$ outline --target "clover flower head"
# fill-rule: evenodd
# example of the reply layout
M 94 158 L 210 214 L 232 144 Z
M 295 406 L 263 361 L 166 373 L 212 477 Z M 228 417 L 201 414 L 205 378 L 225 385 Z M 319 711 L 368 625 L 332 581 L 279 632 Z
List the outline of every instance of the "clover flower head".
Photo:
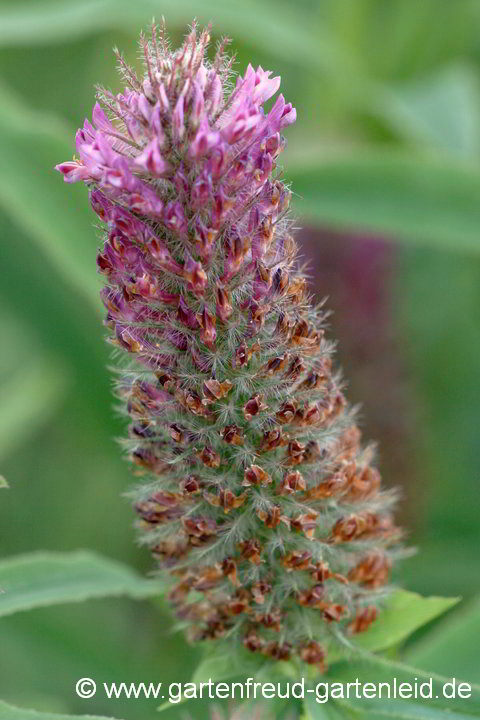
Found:
M 325 668 L 327 648 L 335 636 L 365 631 L 375 619 L 386 589 L 400 534 L 391 517 L 392 494 L 381 490 L 379 472 L 371 465 L 373 448 L 364 446 L 332 361 L 332 343 L 325 337 L 325 311 L 310 302 L 306 278 L 298 266 L 289 207 L 291 192 L 281 179 L 277 161 L 285 146 L 283 131 L 296 120 L 296 110 L 279 94 L 266 111 L 264 105 L 279 92 L 280 78 L 252 64 L 232 83 L 232 64 L 221 41 L 212 62 L 206 58 L 210 32 L 193 26 L 180 49 L 170 50 L 164 31 L 153 26 L 151 38 L 140 36 L 145 72 L 140 78 L 117 53 L 125 90 L 117 96 L 100 87 L 92 116 L 76 134 L 77 159 L 57 165 L 66 182 L 84 181 L 90 190 L 90 204 L 104 225 L 104 244 L 96 261 L 106 284 L 101 294 L 106 310 L 106 324 L 120 360 L 116 391 L 130 420 L 127 448 L 137 474 L 144 479 L 132 493 L 142 541 L 149 546 L 163 573 L 171 578 L 170 600 L 193 640 L 227 639 L 278 661 L 295 654 L 304 662 Z

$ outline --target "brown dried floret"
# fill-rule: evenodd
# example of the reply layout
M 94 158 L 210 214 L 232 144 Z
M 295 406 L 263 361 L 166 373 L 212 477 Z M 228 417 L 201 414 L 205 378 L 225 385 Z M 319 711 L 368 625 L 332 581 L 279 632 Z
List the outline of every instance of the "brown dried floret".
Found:
M 250 540 L 243 541 L 238 544 L 239 549 L 243 558 L 248 560 L 254 564 L 257 565 L 262 562 L 261 558 L 262 546 L 258 540 L 254 539 L 248 539 Z
M 203 482 L 195 475 L 190 475 L 180 482 L 180 487 L 184 495 L 187 496 L 197 494 L 199 493 L 203 486 Z
M 221 460 L 220 455 L 209 446 L 205 446 L 202 450 L 196 453 L 196 457 L 204 463 L 207 467 L 214 468 L 219 468 Z
M 308 490 L 302 498 L 306 501 L 324 499 L 338 495 L 343 493 L 348 482 L 348 480 L 344 471 L 340 471 L 330 476 L 322 482 Z
M 256 513 L 258 518 L 264 523 L 267 528 L 271 529 L 275 528 L 282 522 L 288 526 L 290 525 L 290 521 L 286 516 L 282 514 L 282 510 L 281 506 L 277 505 L 271 505 L 268 510 L 258 509 Z
M 244 638 L 243 643 L 246 648 L 252 652 L 261 652 L 265 645 L 265 641 L 254 631 L 250 629 Z
M 151 548 L 152 555 L 156 556 L 164 560 L 166 565 L 169 565 L 185 555 L 188 549 L 188 541 L 186 536 L 182 532 L 176 536 L 160 541 Z
M 323 562 L 317 562 L 311 569 L 311 575 L 313 579 L 320 583 L 322 583 L 329 579 L 334 579 L 343 584 L 348 584 L 348 579 L 342 575 L 331 571 L 327 563 Z
M 255 464 L 245 469 L 244 474 L 244 479 L 242 483 L 243 486 L 266 486 L 272 482 L 272 478 L 263 468 Z
M 263 437 L 258 448 L 259 452 L 266 452 L 270 451 L 287 444 L 288 440 L 278 428 L 273 430 L 267 431 L 264 432 Z
M 367 499 L 371 497 L 377 493 L 380 487 L 381 481 L 380 473 L 374 468 L 368 466 L 358 470 L 349 479 L 348 489 L 345 495 L 345 499 L 354 502 Z
M 395 533 L 396 529 L 392 522 L 392 518 L 388 515 L 381 516 L 371 512 L 365 512 L 357 515 L 353 514 L 338 520 L 332 529 L 330 539 L 332 543 L 349 542 L 355 539 L 383 535 L 387 536 Z
M 229 291 L 225 287 L 217 286 L 216 312 L 217 316 L 223 323 L 226 323 L 233 312 L 233 308 L 231 303 L 231 299 Z
M 324 334 L 324 331 L 308 325 L 307 321 L 301 319 L 294 327 L 290 337 L 290 344 L 292 347 L 297 346 L 302 348 L 303 353 L 308 354 L 316 352 L 319 347 Z
M 296 381 L 298 377 L 305 372 L 306 368 L 305 364 L 300 356 L 294 356 L 284 376 L 292 381 Z
M 202 401 L 200 397 L 194 391 L 177 389 L 175 392 L 175 398 L 181 406 L 193 414 L 199 416 L 208 417 L 212 417 L 212 412 Z
M 280 408 L 276 413 L 275 417 L 276 421 L 280 424 L 287 424 L 291 422 L 294 418 L 297 410 L 297 406 L 296 402 L 292 400 L 287 400 L 289 401 L 284 402 Z
M 304 455 L 303 462 L 307 463 L 311 463 L 324 459 L 327 454 L 328 454 L 325 448 L 321 449 L 318 441 L 312 440 L 307 443 Z
M 380 587 L 388 582 L 389 573 L 391 566 L 391 562 L 387 556 L 380 552 L 375 551 L 366 555 L 356 566 L 352 568 L 348 574 L 349 581 L 360 583 L 366 587 L 373 589 Z
M 193 574 L 195 575 L 191 583 L 192 588 L 198 591 L 205 591 L 211 589 L 216 586 L 219 580 L 224 576 L 219 566 L 212 566 L 206 567 Z
M 201 640 L 212 640 L 220 638 L 223 638 L 226 634 L 231 624 L 226 623 L 223 621 L 217 620 L 219 621 L 210 621 L 207 623 L 207 627 L 200 631 L 200 633 L 195 638 L 196 641 Z
M 214 350 L 216 345 L 215 343 L 216 339 L 216 316 L 212 315 L 208 309 L 205 306 L 201 313 L 197 314 L 197 320 L 201 328 L 199 335 L 200 339 L 210 350 Z
M 244 440 L 243 429 L 233 424 L 224 427 L 220 434 L 224 441 L 231 445 L 240 446 L 244 445 Z
M 142 521 L 148 525 L 155 525 L 167 522 L 175 519 L 181 516 L 185 511 L 182 506 L 183 496 L 176 493 L 166 491 L 162 491 L 156 493 L 145 501 L 136 504 L 135 509 Z
M 217 534 L 217 525 L 214 519 L 200 516 L 190 516 L 182 518 L 182 523 L 185 531 L 189 538 L 190 544 L 195 546 L 204 544 Z
M 260 350 L 260 346 L 258 342 L 254 342 L 249 348 L 244 341 L 242 342 L 236 350 L 232 360 L 232 365 L 234 369 L 238 367 L 242 367 L 248 364 L 254 352 L 258 352 Z
M 328 622 L 338 622 L 344 617 L 347 612 L 346 606 L 339 604 L 330 604 L 323 608 L 323 615 L 324 619 Z
M 170 431 L 170 437 L 176 442 L 180 444 L 185 441 L 185 434 L 183 429 L 177 423 L 171 424 L 169 429 Z
M 348 631 L 353 634 L 360 633 L 366 631 L 375 620 L 377 616 L 377 607 L 370 605 L 358 610 L 357 611 L 355 617 L 348 626 Z
M 302 532 L 309 539 L 313 539 L 314 537 L 317 521 L 318 513 L 314 511 L 309 511 L 311 512 L 301 514 L 290 519 L 292 529 Z
M 203 496 L 210 505 L 223 508 L 225 514 L 228 514 L 232 510 L 239 508 L 244 504 L 247 497 L 247 493 L 243 493 L 238 496 L 228 489 L 222 489 L 219 490 L 218 494 L 208 493 L 210 492 L 204 492 Z
M 301 276 L 297 276 L 288 283 L 288 287 L 286 293 L 287 296 L 291 299 L 293 303 L 298 304 L 303 300 L 306 293 L 307 287 L 307 282 L 305 277 Z
M 297 596 L 297 601 L 301 606 L 306 607 L 322 608 L 326 605 L 324 601 L 325 595 L 325 587 L 320 583 L 313 586 L 312 588 L 299 592 Z
M 277 489 L 277 494 L 282 495 L 290 495 L 299 492 L 304 491 L 306 487 L 305 479 L 299 471 L 289 471 L 284 476 L 281 483 Z
M 264 302 L 260 303 L 254 301 L 250 301 L 249 310 L 248 333 L 250 336 L 258 334 L 264 325 L 265 324 L 265 320 L 271 309 L 270 305 Z
M 173 377 L 164 371 L 160 371 L 155 374 L 161 387 L 165 390 L 169 390 L 173 388 L 175 384 Z
M 204 403 L 210 403 L 223 398 L 229 393 L 233 386 L 232 382 L 225 380 L 222 383 L 215 379 L 210 379 L 203 382 Z
M 346 400 L 344 395 L 339 391 L 332 396 L 321 401 L 319 405 L 322 411 L 321 414 L 321 423 L 325 426 L 329 426 L 344 410 L 346 406 Z
M 292 419 L 292 424 L 302 427 L 306 427 L 319 425 L 322 420 L 322 414 L 317 404 L 313 403 L 307 403 L 302 407 L 297 409 L 293 418 Z
M 265 581 L 261 580 L 251 585 L 250 591 L 252 595 L 253 600 L 258 604 L 262 605 L 265 601 L 265 596 L 270 592 L 272 588 L 271 584 Z
M 288 553 L 282 560 L 282 564 L 288 572 L 295 570 L 308 570 L 311 566 L 311 560 L 312 556 L 311 552 L 307 551 L 296 550 Z
M 307 376 L 298 386 L 298 390 L 312 390 L 319 389 L 325 387 L 328 379 L 328 375 L 320 371 L 316 371 L 312 370 Z
M 243 411 L 244 416 L 247 421 L 249 421 L 260 412 L 266 410 L 268 406 L 263 402 L 263 395 L 257 394 L 250 398 L 244 406 Z
M 131 459 L 133 463 L 143 469 L 158 475 L 162 474 L 168 466 L 161 460 L 157 456 L 154 450 L 150 448 L 141 447 L 134 449 L 131 455 Z
M 263 365 L 260 369 L 257 374 L 259 376 L 271 376 L 283 370 L 288 360 L 288 356 L 286 353 L 282 356 L 279 356 L 272 358 Z
M 238 588 L 236 591 L 234 596 L 228 602 L 226 608 L 228 614 L 233 615 L 238 615 L 244 613 L 251 613 L 250 602 L 250 593 L 244 588 Z
M 240 584 L 237 577 L 237 565 L 235 561 L 232 557 L 226 557 L 222 562 L 221 567 L 223 575 L 227 577 L 231 581 L 234 586 L 238 586 Z
M 324 672 L 326 668 L 325 662 L 326 656 L 326 650 L 320 646 L 318 642 L 312 640 L 299 648 L 298 653 L 301 659 L 308 664 L 316 665 L 321 672 Z
M 280 313 L 278 317 L 276 327 L 274 333 L 273 332 L 274 337 L 280 337 L 285 340 L 290 334 L 291 327 L 293 323 L 292 319 L 288 315 L 284 313 Z
M 291 654 L 291 644 L 287 642 L 283 643 L 273 642 L 269 642 L 264 648 L 263 653 L 268 656 L 276 660 L 283 660 L 285 661 L 289 659 Z
M 287 458 L 284 465 L 290 466 L 294 466 L 302 463 L 305 459 L 305 453 L 307 445 L 296 440 L 293 440 L 288 443 L 287 454 Z
M 340 437 L 335 446 L 334 450 L 337 461 L 339 463 L 346 461 L 353 460 L 357 454 L 360 446 L 361 434 L 359 428 L 355 425 L 348 427 Z
M 279 608 L 273 608 L 270 612 L 266 613 L 256 613 L 254 617 L 255 621 L 261 624 L 268 629 L 275 630 L 273 631 L 279 632 L 281 628 L 282 613 Z

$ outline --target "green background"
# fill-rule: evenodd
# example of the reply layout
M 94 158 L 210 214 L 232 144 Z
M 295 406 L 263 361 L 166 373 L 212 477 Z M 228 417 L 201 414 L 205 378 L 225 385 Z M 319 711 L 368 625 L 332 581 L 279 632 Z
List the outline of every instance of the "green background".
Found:
M 72 157 L 74 131 L 91 112 L 95 82 L 120 90 L 111 48 L 117 44 L 135 64 L 139 29 L 164 14 L 175 44 L 192 18 L 214 22 L 213 37 L 231 36 L 240 73 L 249 61 L 281 73 L 283 93 L 297 107 L 298 121 L 289 131 L 284 161 L 287 178 L 292 180 L 304 254 L 311 264 L 312 289 L 327 300 L 352 401 L 361 403 L 362 427 L 379 442 L 379 463 L 387 484 L 404 488 L 399 515 L 419 553 L 403 564 L 398 579 L 409 588 L 426 594 L 474 596 L 479 587 L 478 457 L 480 314 L 480 4 L 475 0 L 277 0 L 208 1 L 4 0 L 0 4 L 0 469 L 11 489 L 0 491 L 1 555 L 6 556 L 36 549 L 65 550 L 89 547 L 147 572 L 152 566 L 145 552 L 135 547 L 131 508 L 122 496 L 132 479 L 114 439 L 125 431 L 112 409 L 111 385 L 95 267 L 97 236 L 84 187 L 64 185 L 52 165 Z M 165 609 L 120 599 L 32 612 L 1 620 L 0 697 L 15 704 L 63 712 L 101 713 L 136 719 L 152 717 L 153 701 L 80 701 L 73 693 L 74 681 L 84 676 L 108 680 L 178 681 L 187 679 L 200 654 L 171 632 L 171 621 Z M 198 703 L 194 716 L 203 717 L 206 711 Z

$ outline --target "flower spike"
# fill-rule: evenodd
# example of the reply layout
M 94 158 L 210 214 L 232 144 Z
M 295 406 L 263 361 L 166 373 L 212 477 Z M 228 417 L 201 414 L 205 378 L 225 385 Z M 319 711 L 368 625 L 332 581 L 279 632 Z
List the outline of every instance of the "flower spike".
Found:
M 139 531 L 165 576 L 171 578 L 170 601 L 192 639 L 217 641 L 223 638 L 277 661 L 293 656 L 323 671 L 333 637 L 366 631 L 378 616 L 401 535 L 391 517 L 392 495 L 381 488 L 379 472 L 370 465 L 372 451 L 365 449 L 332 363 L 331 344 L 325 340 L 325 313 L 309 303 L 306 279 L 295 263 L 296 249 L 288 213 L 290 193 L 274 170 L 285 145 L 283 130 L 296 120 L 296 110 L 279 94 L 268 112 L 262 106 L 279 91 L 280 78 L 250 64 L 231 91 L 231 65 L 222 42 L 212 63 L 205 56 L 210 34 L 192 29 L 180 48 L 172 51 L 154 24 L 151 38 L 140 37 L 146 71 L 142 79 L 117 55 L 126 89 L 115 96 L 101 89 L 91 117 L 76 134 L 77 159 L 56 165 L 67 183 L 82 181 L 89 187 L 91 205 L 104 227 L 104 243 L 96 261 L 106 283 L 102 295 L 111 342 L 125 354 L 116 388 L 130 421 L 128 448 L 135 472 L 147 481 L 133 492 Z

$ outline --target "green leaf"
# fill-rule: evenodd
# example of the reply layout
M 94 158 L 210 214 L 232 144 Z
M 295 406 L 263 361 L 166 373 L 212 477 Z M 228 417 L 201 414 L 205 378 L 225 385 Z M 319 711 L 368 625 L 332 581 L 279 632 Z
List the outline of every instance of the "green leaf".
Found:
M 317 702 L 314 694 L 306 694 L 303 704 L 305 716 L 305 720 L 342 720 L 346 717 L 351 717 L 348 715 L 346 716 L 342 711 L 341 707 L 332 701 L 325 702 Z
M 0 720 L 114 720 L 116 719 L 97 716 L 86 715 L 78 716 L 51 713 L 47 712 L 40 712 L 33 710 L 17 708 L 1 701 L 0 702 Z
M 341 720 L 345 718 L 361 718 L 365 717 L 369 720 L 379 720 L 383 718 L 389 718 L 397 720 L 466 720 L 473 717 L 468 708 L 468 699 L 464 699 L 465 712 L 451 711 L 446 700 L 444 706 L 434 706 L 432 700 L 416 701 L 411 701 L 407 699 L 387 698 L 373 698 L 369 699 L 352 697 L 339 699 L 330 698 L 325 702 L 325 692 L 323 686 L 319 693 L 321 701 L 317 702 L 315 693 L 307 693 L 304 702 L 305 713 L 308 720 Z M 372 673 L 372 678 L 363 681 L 378 684 L 377 679 Z M 347 693 L 346 684 L 343 693 Z M 331 683 L 337 682 L 332 678 Z M 415 680 L 412 675 L 411 681 Z
M 55 553 L 41 552 L 10 558 L 0 562 L 0 617 L 24 610 L 63 603 L 84 601 L 89 599 L 124 595 L 136 599 L 140 599 L 158 595 L 163 591 L 160 582 L 144 579 L 129 568 L 117 562 L 97 555 L 88 551 L 78 551 L 70 553 Z
M 469 681 L 480 683 L 479 645 L 480 631 L 480 597 L 466 607 L 458 610 L 437 626 L 418 643 L 414 645 L 406 654 L 407 661 L 416 666 L 433 670 L 448 675 L 459 675 Z
M 347 683 L 358 683 L 362 686 L 367 683 L 387 683 L 391 689 L 390 699 L 386 687 L 382 685 L 383 693 L 383 698 L 372 699 L 354 698 L 355 706 L 355 711 L 363 712 L 362 705 L 366 708 L 372 703 L 381 703 L 386 701 L 387 707 L 395 700 L 403 706 L 411 702 L 415 706 L 431 708 L 440 711 L 464 713 L 480 717 L 480 686 L 470 683 L 471 698 L 445 697 L 443 690 L 445 683 L 452 683 L 452 678 L 443 676 L 429 670 L 425 670 L 379 656 L 371 655 L 366 655 L 358 661 L 345 661 L 334 665 L 330 668 L 326 677 L 321 677 L 319 681 L 327 681 L 331 690 L 331 683 L 341 683 L 343 687 L 343 694 L 346 694 Z M 414 700 L 393 697 L 395 687 L 399 687 L 401 683 L 410 683 L 413 687 L 423 685 L 425 690 L 432 696 L 422 699 L 417 691 L 419 697 Z M 369 717 L 376 717 L 372 709 L 368 707 Z M 466 681 L 456 675 L 456 684 Z M 419 710 L 415 709 L 416 713 L 412 718 L 420 718 Z M 381 708 L 378 717 L 383 717 L 384 708 Z M 332 698 L 342 700 L 342 704 L 349 699 L 345 698 Z M 355 687 L 351 692 L 356 694 Z M 428 682 L 428 687 L 423 684 Z
M 255 676 L 258 680 L 263 666 L 272 669 L 272 663 L 260 657 L 242 649 L 226 649 L 217 646 L 214 650 L 207 653 L 197 666 L 190 681 L 191 682 L 197 684 L 211 680 L 217 682 L 236 677 L 243 676 Z M 159 706 L 158 710 L 163 711 L 173 706 L 170 702 L 165 702 Z M 181 703 L 186 702 L 186 699 L 182 697 Z
M 480 173 L 477 168 L 453 160 L 437 159 L 382 149 L 346 150 L 342 155 L 301 161 L 293 156 L 287 164 L 287 176 L 298 199 L 296 203 L 297 212 L 314 222 L 337 229 L 354 232 L 373 232 L 417 244 L 430 244 L 440 248 L 449 248 L 464 252 L 480 252 Z
M 263 664 L 265 666 L 265 660 L 252 654 L 248 657 L 245 652 L 241 651 L 225 651 L 209 653 L 200 663 L 197 667 L 193 675 L 192 682 L 197 683 L 204 682 L 211 678 L 215 682 L 240 675 L 244 675 L 250 673 L 257 673 Z
M 0 476 L 0 489 L 8 489 L 9 487 L 9 485 L 6 479 L 6 478 L 1 475 Z
M 367 700 L 342 700 L 337 702 L 337 704 L 344 707 L 357 717 L 366 717 L 370 720 L 379 720 L 382 718 L 390 718 L 393 720 L 467 720 L 472 718 L 471 714 L 467 712 L 452 712 L 447 708 L 439 708 L 405 700 L 397 699 L 383 700 L 379 699 Z
M 459 598 L 425 597 L 403 589 L 399 589 L 392 594 L 378 618 L 365 633 L 357 635 L 352 641 L 352 649 L 372 652 L 385 650 L 390 647 L 398 645 L 416 630 L 445 612 L 459 602 Z M 329 654 L 330 663 L 335 662 L 345 654 L 338 651 L 334 648 Z
M 16 225 L 24 230 L 50 258 L 56 266 L 81 293 L 98 311 L 100 307 L 98 296 L 100 282 L 94 270 L 97 243 L 93 229 L 94 215 L 89 209 L 85 187 L 66 187 L 59 173 L 53 170 L 54 165 L 70 158 L 73 153 L 73 138 L 65 125 L 54 117 L 33 111 L 22 104 L 4 86 L 0 85 L 0 151 L 4 166 L 9 171 L 0 173 L 0 206 Z
M 368 631 L 355 637 L 355 646 L 370 651 L 380 651 L 399 644 L 416 630 L 447 611 L 458 603 L 461 598 L 424 597 L 416 593 L 401 589 L 393 593 L 389 600 L 386 608 L 380 614 L 376 622 L 372 624 Z

